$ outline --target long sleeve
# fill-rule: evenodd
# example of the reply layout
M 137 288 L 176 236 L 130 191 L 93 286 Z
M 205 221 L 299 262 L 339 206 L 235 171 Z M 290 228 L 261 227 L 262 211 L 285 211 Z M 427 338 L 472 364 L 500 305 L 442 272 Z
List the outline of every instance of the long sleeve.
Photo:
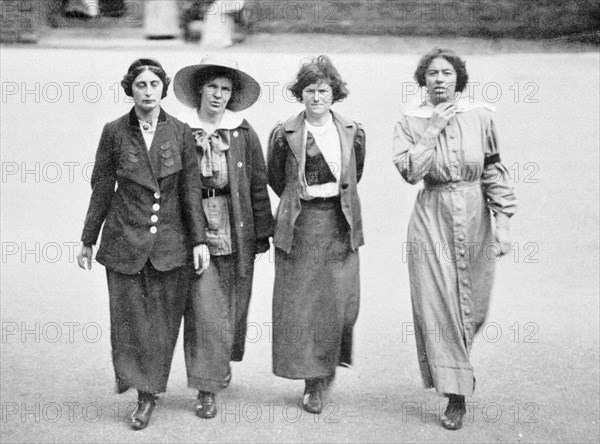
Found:
M 496 226 L 504 228 L 508 228 L 508 220 L 516 213 L 516 197 L 511 182 L 511 178 L 508 171 L 501 161 L 498 149 L 498 140 L 493 120 L 490 119 L 486 132 L 485 162 L 481 179 L 488 206 L 496 218 Z
M 182 145 L 182 154 L 183 172 L 181 194 L 183 210 L 183 216 L 187 226 L 190 239 L 193 245 L 197 245 L 203 243 L 207 243 L 206 230 L 206 220 L 204 211 L 202 207 L 201 178 L 195 150 L 195 141 L 190 128 L 187 124 L 184 127 Z
M 259 138 L 253 128 L 249 126 L 248 135 L 246 140 L 247 148 L 247 152 L 250 157 L 251 178 L 250 191 L 255 233 L 255 239 L 260 240 L 267 239 L 273 235 L 273 219 L 270 202 L 267 189 L 267 169 Z
M 409 126 L 406 116 L 402 120 L 397 123 L 394 129 L 393 146 L 393 162 L 404 179 L 411 184 L 417 184 L 430 170 L 435 157 L 435 151 L 437 140 L 437 135 L 428 128 L 419 140 L 414 140 L 409 128 Z
M 114 137 L 113 132 L 110 128 L 110 124 L 106 124 L 103 129 L 96 155 L 91 181 L 92 192 L 81 239 L 84 245 L 89 246 L 96 244 L 101 228 L 109 211 L 115 190 L 115 186 L 117 178 L 116 171 L 116 162 L 113 157 Z
M 268 183 L 276 194 L 281 197 L 286 185 L 286 176 L 285 169 L 287 157 L 290 150 L 283 134 L 282 124 L 278 123 L 273 129 L 269 137 L 267 158 L 268 172 Z
M 354 149 L 356 161 L 356 165 L 357 183 L 361 180 L 363 172 L 366 153 L 366 135 L 364 130 L 361 124 L 357 123 L 357 132 L 354 139 Z

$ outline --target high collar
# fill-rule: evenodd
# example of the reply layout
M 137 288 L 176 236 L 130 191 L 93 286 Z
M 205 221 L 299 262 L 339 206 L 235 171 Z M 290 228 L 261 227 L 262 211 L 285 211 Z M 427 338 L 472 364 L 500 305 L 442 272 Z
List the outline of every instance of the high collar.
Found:
M 135 111 L 135 107 L 134 107 L 130 110 L 129 115 L 129 121 L 130 125 L 137 127 L 139 127 L 139 122 L 138 117 Z M 166 121 L 166 115 L 165 111 L 164 111 L 161 106 L 159 113 L 158 120 L 158 122 L 165 121 Z
M 246 126 L 244 118 L 242 114 L 233 112 L 226 109 L 223 115 L 220 123 L 217 129 L 226 129 L 231 130 L 240 127 Z M 202 128 L 202 124 L 197 113 L 197 109 L 186 109 L 185 111 L 178 115 L 178 119 L 187 124 L 192 128 Z

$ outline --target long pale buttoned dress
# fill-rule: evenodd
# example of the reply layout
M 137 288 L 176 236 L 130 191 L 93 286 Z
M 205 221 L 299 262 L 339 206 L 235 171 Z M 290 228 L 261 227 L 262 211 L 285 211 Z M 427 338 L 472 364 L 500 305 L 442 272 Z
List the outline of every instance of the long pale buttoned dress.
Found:
M 517 206 L 508 171 L 500 161 L 496 134 L 491 112 L 483 105 L 462 100 L 458 102 L 457 112 L 445 129 L 436 136 L 428 128 L 433 106 L 428 103 L 404 115 L 395 128 L 393 146 L 393 161 L 404 179 L 413 185 L 423 180 L 425 186 L 419 192 L 409 224 L 407 243 L 404 247 L 409 269 L 414 325 L 420 369 L 425 388 L 435 387 L 437 392 L 471 396 L 476 382 L 469 356 L 474 336 L 484 323 L 488 310 L 498 248 L 494 239 L 491 215 L 495 216 L 497 226 L 506 227 Z

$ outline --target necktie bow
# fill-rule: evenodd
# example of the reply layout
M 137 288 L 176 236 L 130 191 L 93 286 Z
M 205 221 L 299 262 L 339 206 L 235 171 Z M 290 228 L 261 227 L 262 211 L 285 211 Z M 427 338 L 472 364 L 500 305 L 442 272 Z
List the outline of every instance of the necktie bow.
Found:
M 198 153 L 200 157 L 200 164 L 201 172 L 204 177 L 213 177 L 213 175 L 217 175 L 221 170 L 219 163 L 212 160 L 215 155 L 220 156 L 230 148 L 230 137 L 229 130 L 223 129 L 218 129 L 212 133 L 209 134 L 202 129 L 194 131 L 194 132 Z

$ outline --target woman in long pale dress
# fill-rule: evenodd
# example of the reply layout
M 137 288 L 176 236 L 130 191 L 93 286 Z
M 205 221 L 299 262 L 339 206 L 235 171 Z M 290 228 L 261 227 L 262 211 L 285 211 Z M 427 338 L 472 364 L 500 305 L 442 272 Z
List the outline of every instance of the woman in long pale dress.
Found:
M 360 288 L 358 248 L 363 244 L 362 221 L 357 185 L 362 176 L 365 154 L 365 136 L 361 126 L 330 110 L 332 104 L 346 97 L 348 92 L 338 72 L 327 57 L 321 56 L 302 66 L 290 90 L 305 108 L 302 112 L 275 126 L 270 135 L 268 151 L 269 184 L 281 200 L 277 209 L 274 242 L 276 249 L 273 306 L 273 371 L 279 377 L 305 380 L 304 409 L 312 413 L 320 413 L 323 406 L 323 393 L 335 375 L 336 366 L 349 366 L 352 362 L 353 327 L 358 316 Z
M 412 184 L 424 181 L 424 187 L 418 194 L 408 231 L 407 253 L 417 350 L 424 385 L 448 396 L 449 402 L 441 423 L 446 429 L 460 429 L 465 411 L 465 396 L 473 395 L 475 379 L 469 356 L 474 336 L 483 324 L 487 315 L 496 260 L 510 249 L 509 218 L 515 213 L 516 203 L 508 172 L 501 162 L 495 127 L 488 106 L 459 97 L 468 80 L 465 64 L 460 57 L 450 50 L 436 48 L 421 58 L 415 74 L 416 81 L 427 88 L 428 100 L 418 108 L 405 114 L 395 127 L 392 160 L 405 180 Z

